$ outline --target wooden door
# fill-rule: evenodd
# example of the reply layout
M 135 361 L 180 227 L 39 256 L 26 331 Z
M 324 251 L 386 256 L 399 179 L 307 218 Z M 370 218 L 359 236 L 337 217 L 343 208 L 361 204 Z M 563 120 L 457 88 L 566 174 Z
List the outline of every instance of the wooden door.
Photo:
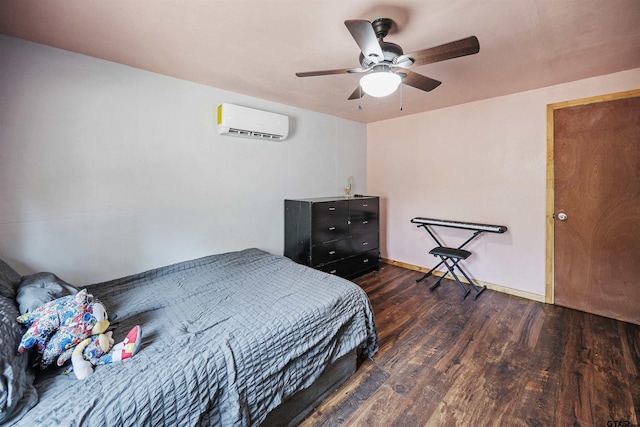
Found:
M 554 244 L 553 275 L 554 299 L 556 304 L 633 323 L 640 324 L 640 92 L 631 97 L 569 106 L 553 109 L 553 189 L 554 195 L 553 224 Z

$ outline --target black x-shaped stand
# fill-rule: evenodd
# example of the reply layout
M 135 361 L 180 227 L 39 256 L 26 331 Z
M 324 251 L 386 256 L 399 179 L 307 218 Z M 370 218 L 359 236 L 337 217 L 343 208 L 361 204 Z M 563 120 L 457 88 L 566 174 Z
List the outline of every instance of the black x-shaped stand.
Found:
M 437 268 L 444 264 L 449 272 L 463 291 L 462 299 L 464 300 L 472 290 L 464 286 L 455 272 L 456 268 L 465 278 L 475 293 L 473 297 L 474 301 L 486 289 L 486 285 L 479 288 L 459 264 L 461 260 L 465 260 L 473 254 L 463 248 L 482 233 L 485 232 L 503 233 L 507 231 L 507 226 L 502 226 L 470 223 L 432 219 L 418 217 L 411 220 L 412 223 L 416 223 L 420 227 L 424 228 L 434 240 L 438 246 L 428 252 L 442 260 L 415 282 L 419 282 L 430 276 Z M 443 226 L 447 227 L 465 229 L 474 231 L 472 235 L 463 243 L 456 248 L 447 247 L 443 245 L 428 226 Z M 430 292 L 439 286 L 446 274 L 439 278 L 437 282 L 430 287 Z

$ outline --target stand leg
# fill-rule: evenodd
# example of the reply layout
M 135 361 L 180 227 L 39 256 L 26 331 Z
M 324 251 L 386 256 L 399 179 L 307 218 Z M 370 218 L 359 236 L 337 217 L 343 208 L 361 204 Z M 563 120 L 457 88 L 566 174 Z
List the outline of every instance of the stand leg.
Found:
M 463 300 L 467 297 L 471 290 L 464 287 L 464 286 L 455 273 L 454 270 L 457 265 L 459 261 L 460 260 L 453 261 L 451 266 L 450 267 L 447 261 L 446 263 L 447 259 L 448 258 L 442 257 L 442 259 L 449 272 L 453 276 L 455 280 L 462 290 L 463 291 L 463 295 L 461 299 Z
M 431 291 L 432 291 L 437 288 L 440 284 L 444 276 L 442 276 L 428 289 Z
M 488 288 L 485 286 L 478 288 L 475 284 L 466 273 L 459 265 L 458 268 L 463 275 L 467 280 L 473 288 L 475 291 L 475 295 L 472 297 L 475 301 L 479 295 L 485 290 Z
M 417 227 L 423 227 L 428 233 L 436 243 L 438 246 L 442 246 L 441 242 L 440 242 L 436 236 L 427 226 L 428 225 L 423 224 Z M 442 261 L 434 267 L 420 278 L 415 281 L 419 282 L 430 276 L 433 272 L 435 270 L 441 265 L 442 265 L 443 261 Z M 430 290 L 432 290 L 439 285 L 439 281 L 438 283 L 430 288 Z
M 426 273 L 420 278 L 415 281 L 418 282 L 419 282 L 427 278 L 441 265 L 442 265 L 443 262 L 442 261 Z
M 418 279 L 416 279 L 417 284 L 418 283 L 427 278 L 432 274 L 433 269 L 426 273 L 421 277 Z

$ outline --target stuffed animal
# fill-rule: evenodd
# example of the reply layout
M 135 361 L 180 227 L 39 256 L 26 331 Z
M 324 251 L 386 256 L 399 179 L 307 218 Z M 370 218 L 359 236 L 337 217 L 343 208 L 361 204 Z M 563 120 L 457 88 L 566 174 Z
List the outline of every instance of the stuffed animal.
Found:
M 44 369 L 55 361 L 58 366 L 62 366 L 71 358 L 73 371 L 78 379 L 85 379 L 93 373 L 93 366 L 126 360 L 132 357 L 138 350 L 141 340 L 141 328 L 137 325 L 131 329 L 123 341 L 114 346 L 113 331 L 105 332 L 109 326 L 107 313 L 102 303 L 84 289 L 74 295 L 58 298 L 18 317 L 17 321 L 28 327 L 19 345 L 18 352 L 22 354 L 34 346 L 37 350 L 40 368 Z
M 108 317 L 105 309 L 101 302 L 83 289 L 76 294 L 56 299 L 18 317 L 16 321 L 28 327 L 18 348 L 20 354 L 35 346 L 40 359 L 39 364 L 42 369 L 50 365 L 56 360 L 60 366 L 70 358 L 75 346 L 90 336 L 104 333 L 109 325 Z
M 77 378 L 81 380 L 93 374 L 93 366 L 107 364 L 130 359 L 138 350 L 141 340 L 141 328 L 136 324 L 129 332 L 124 340 L 114 346 L 114 341 L 112 337 L 112 330 L 104 334 L 94 335 L 86 339 L 76 346 L 72 354 L 72 361 L 73 371 Z

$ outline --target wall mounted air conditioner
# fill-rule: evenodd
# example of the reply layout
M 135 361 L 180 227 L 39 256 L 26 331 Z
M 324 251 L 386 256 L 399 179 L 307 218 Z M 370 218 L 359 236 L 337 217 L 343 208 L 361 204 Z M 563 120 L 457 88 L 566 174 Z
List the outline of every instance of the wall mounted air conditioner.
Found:
M 218 106 L 217 113 L 217 131 L 219 135 L 224 135 L 280 141 L 284 140 L 288 136 L 289 128 L 289 120 L 288 116 L 278 114 L 231 104 L 224 103 Z

